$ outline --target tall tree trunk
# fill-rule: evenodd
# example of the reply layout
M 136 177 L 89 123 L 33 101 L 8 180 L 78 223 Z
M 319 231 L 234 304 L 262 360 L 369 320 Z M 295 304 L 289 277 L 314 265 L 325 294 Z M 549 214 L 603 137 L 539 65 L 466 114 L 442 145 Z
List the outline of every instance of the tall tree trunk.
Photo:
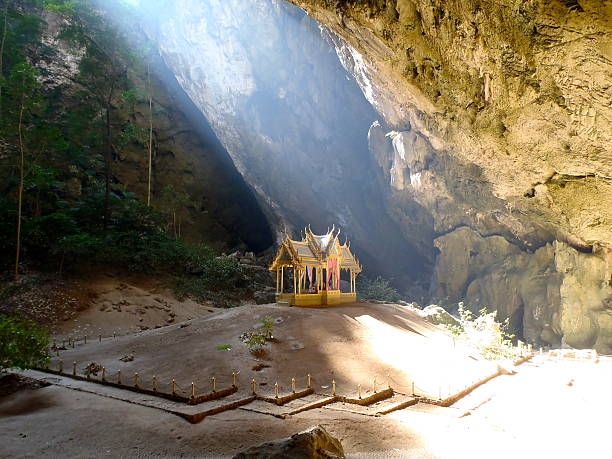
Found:
M 2 78 L 3 72 L 3 60 L 4 50 L 6 39 L 8 27 L 7 20 L 8 22 L 8 11 L 11 0 L 7 0 L 4 11 L 4 23 L 1 42 L 0 43 L 0 78 Z M 4 88 L 0 84 L 0 122 L 2 119 L 2 89 Z
M 152 100 L 150 78 L 150 63 L 147 66 L 148 91 L 149 109 L 149 133 L 148 156 L 148 181 L 147 202 L 147 206 L 151 206 L 151 192 L 152 172 L 152 168 L 153 128 Z
M 111 118 L 111 108 L 112 98 L 114 91 L 114 83 L 112 83 L 105 103 L 106 116 L 105 117 L 106 139 L 105 152 L 105 186 L 104 209 L 104 230 L 108 227 L 110 216 L 110 179 L 111 173 L 112 151 L 112 141 Z
M 19 278 L 19 267 L 21 244 L 21 228 L 22 212 L 23 200 L 24 182 L 25 176 L 24 172 L 25 166 L 25 155 L 22 129 L 24 109 L 24 105 L 23 94 L 22 96 L 19 119 L 18 129 L 20 153 L 20 164 L 19 166 L 20 178 L 18 190 L 18 205 L 17 220 L 16 243 L 15 263 L 14 276 L 16 282 Z

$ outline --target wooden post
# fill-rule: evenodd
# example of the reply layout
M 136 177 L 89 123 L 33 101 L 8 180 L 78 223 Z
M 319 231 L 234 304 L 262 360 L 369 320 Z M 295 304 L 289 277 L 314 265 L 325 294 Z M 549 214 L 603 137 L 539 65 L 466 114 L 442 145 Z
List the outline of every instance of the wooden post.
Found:
M 374 377 L 373 384 L 373 392 L 376 393 L 377 393 L 377 384 L 376 377 Z
M 279 389 L 277 381 L 275 384 L 275 398 L 278 398 L 279 396 Z
M 252 394 L 255 395 L 256 395 L 256 381 L 254 377 L 252 380 Z
M 334 379 L 332 382 L 332 395 L 336 396 L 336 383 Z
M 361 384 L 358 384 L 358 398 L 361 399 L 362 399 L 361 386 Z
M 134 387 L 137 388 L 138 388 L 138 373 L 136 373 L 138 372 L 134 373 Z
M 121 370 L 118 370 L 117 375 L 117 384 L 121 384 Z
M 60 360 L 59 363 L 59 373 L 63 373 L 63 360 Z
M 72 372 L 73 376 L 76 376 L 76 366 L 77 362 L 75 360 L 73 363 L 73 370 Z
M 292 393 L 295 393 L 296 391 L 296 382 L 294 376 L 291 380 Z
M 236 372 L 233 372 L 232 375 L 232 383 L 233 387 L 237 387 L 237 385 Z
M 195 384 L 193 381 L 191 384 L 191 398 L 195 398 Z
M 176 380 L 174 379 L 172 379 L 172 395 L 176 395 Z
M 152 389 L 155 393 L 157 390 L 157 380 L 156 376 L 153 376 L 152 381 Z
M 211 379 L 212 387 L 212 391 L 213 393 L 216 392 L 216 378 L 213 376 Z
M 311 388 L 311 376 L 309 373 L 307 376 L 307 387 L 310 388 Z
M 105 367 L 102 367 L 102 381 L 106 381 L 105 374 Z

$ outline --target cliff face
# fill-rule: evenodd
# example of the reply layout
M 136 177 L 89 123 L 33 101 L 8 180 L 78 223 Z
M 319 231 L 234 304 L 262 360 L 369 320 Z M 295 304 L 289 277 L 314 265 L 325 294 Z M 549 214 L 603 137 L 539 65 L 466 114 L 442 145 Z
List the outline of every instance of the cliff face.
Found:
M 308 223 L 318 232 L 338 223 L 349 237 L 362 262 L 370 270 L 394 279 L 404 286 L 428 283 L 433 263 L 432 226 L 419 204 L 413 201 L 401 203 L 411 210 L 410 231 L 397 224 L 386 208 L 387 187 L 384 175 L 369 151 L 367 133 L 371 124 L 379 117 L 362 94 L 356 82 L 341 65 L 327 33 L 322 33 L 317 23 L 298 9 L 281 1 L 245 2 L 241 0 L 182 0 L 178 2 L 163 2 L 158 11 L 164 11 L 148 29 L 159 45 L 161 54 L 188 95 L 203 112 L 244 178 L 256 190 L 279 234 L 285 228 L 296 234 Z
M 186 240 L 195 243 L 204 242 L 221 249 L 239 248 L 263 252 L 274 243 L 270 227 L 253 194 L 211 129 L 207 121 L 183 90 L 162 60 L 158 58 L 149 63 L 150 76 L 145 68 L 134 63 L 127 65 L 126 72 L 132 88 L 140 94 L 136 101 L 127 104 L 122 91 L 116 91 L 112 104 L 113 161 L 111 165 L 113 190 L 118 193 L 131 192 L 146 201 L 148 182 L 148 155 L 149 103 L 146 96 L 149 84 L 152 97 L 153 158 L 152 171 L 152 206 L 158 209 L 171 207 L 180 223 L 176 228 Z M 65 111 L 85 103 L 79 97 L 80 84 L 79 69 L 82 50 L 76 49 L 60 39 L 62 20 L 54 13 L 44 13 L 45 28 L 42 41 L 54 51 L 36 59 L 42 69 L 45 88 L 58 94 Z M 88 180 L 88 174 L 71 165 L 73 176 L 69 182 L 69 192 L 77 197 Z M 123 134 L 128 127 L 140 134 L 121 142 Z M 172 196 L 164 196 L 164 190 L 169 188 Z M 162 201 L 175 200 L 170 206 Z
M 292 0 L 337 34 L 336 49 L 346 67 L 355 75 L 363 91 L 393 134 L 385 137 L 378 124 L 370 129 L 372 152 L 386 174 L 393 200 L 414 200 L 430 212 L 437 237 L 434 244 L 439 250 L 431 291 L 434 296 L 497 308 L 503 317 L 509 317 L 532 341 L 590 347 L 609 352 L 612 345 L 612 284 L 611 261 L 612 229 L 611 79 L 610 41 L 612 16 L 609 3 L 596 1 L 504 2 L 417 0 Z

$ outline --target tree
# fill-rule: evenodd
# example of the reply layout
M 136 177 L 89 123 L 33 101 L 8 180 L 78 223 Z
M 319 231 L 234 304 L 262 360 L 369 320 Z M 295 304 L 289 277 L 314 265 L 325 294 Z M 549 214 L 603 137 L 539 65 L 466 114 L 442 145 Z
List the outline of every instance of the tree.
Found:
M 48 352 L 48 346 L 49 342 L 47 330 L 39 326 L 35 323 L 29 320 L 0 314 L 0 373 L 14 367 L 24 369 L 45 365 L 49 361 Z
M 152 97 L 151 89 L 150 70 L 150 65 L 147 65 L 147 88 L 149 107 L 149 131 L 148 154 L 148 177 L 147 200 L 147 206 L 151 206 L 151 191 L 152 169 L 153 135 L 153 120 Z
M 19 276 L 19 266 L 21 250 L 21 236 L 23 205 L 23 199 L 26 174 L 26 140 L 25 133 L 29 126 L 25 124 L 29 121 L 28 120 L 41 105 L 41 98 L 39 92 L 40 86 L 36 78 L 36 72 L 34 68 L 25 62 L 14 66 L 7 87 L 9 93 L 16 106 L 17 117 L 17 138 L 19 154 L 17 165 L 19 176 L 17 195 L 16 249 L 15 254 L 14 279 L 18 280 Z
M 4 9 L 3 14 L 3 24 L 2 37 L 0 40 L 0 80 L 3 78 L 3 70 L 4 72 L 3 63 L 4 51 L 8 30 L 8 17 L 9 9 L 11 2 L 10 0 L 6 0 Z M 2 93 L 3 85 L 1 81 L 0 82 L 0 122 L 2 119 Z
M 175 238 L 180 238 L 181 234 L 181 225 L 184 208 L 189 204 L 190 198 L 188 194 L 179 192 L 171 185 L 167 185 L 162 190 L 160 201 L 161 209 L 172 218 L 168 226 L 172 228 L 172 231 Z

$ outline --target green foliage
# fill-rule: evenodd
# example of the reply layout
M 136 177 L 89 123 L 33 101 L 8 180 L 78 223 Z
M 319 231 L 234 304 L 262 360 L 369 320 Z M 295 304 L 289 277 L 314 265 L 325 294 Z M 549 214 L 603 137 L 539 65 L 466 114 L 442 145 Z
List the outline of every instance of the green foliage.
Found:
M 118 137 L 119 145 L 124 146 L 131 142 L 135 142 L 144 147 L 147 143 L 149 134 L 147 129 L 134 123 L 127 123 L 123 128 L 120 133 Z
M 266 316 L 262 318 L 262 325 L 255 331 L 246 332 L 241 335 L 240 339 L 248 348 L 250 352 L 256 354 L 262 351 L 267 341 L 273 340 L 273 329 L 275 322 L 271 316 Z
M 217 350 L 228 350 L 232 349 L 232 345 L 230 344 L 227 344 L 223 345 L 219 345 L 214 348 Z
M 362 275 L 357 279 L 357 294 L 359 300 L 374 300 L 394 302 L 400 300 L 401 296 L 397 290 L 385 279 L 379 276 L 375 280 Z
M 48 335 L 47 331 L 31 321 L 23 319 L 0 314 L 0 371 L 5 371 L 11 368 L 16 368 L 25 369 L 45 365 L 48 361 Z
M 273 328 L 275 323 L 274 319 L 270 316 L 266 316 L 262 318 L 262 325 L 260 328 L 261 332 L 267 340 L 272 339 L 273 337 Z
M 121 0 L 105 0 L 105 4 L 114 3 L 111 8 L 99 8 L 96 0 L 15 0 L 9 3 L 1 2 L 0 15 L 6 13 L 6 36 L 0 70 L 0 137 L 2 141 L 0 157 L 0 270 L 14 263 L 16 247 L 17 197 L 20 159 L 18 128 L 21 124 L 24 149 L 24 192 L 21 236 L 23 265 L 63 272 L 79 269 L 83 265 L 100 264 L 146 272 L 158 272 L 172 275 L 176 280 L 179 293 L 203 300 L 210 299 L 221 305 L 231 306 L 239 303 L 238 296 L 244 294 L 248 285 L 247 275 L 237 261 L 218 258 L 209 247 L 191 246 L 181 240 L 181 223 L 188 215 L 189 196 L 169 186 L 159 193 L 159 211 L 142 204 L 128 191 L 113 183 L 112 166 L 116 149 L 129 144 L 147 149 L 149 131 L 135 122 L 134 110 L 149 97 L 136 83 L 146 80 L 149 70 L 144 59 L 153 52 L 145 46 L 138 49 L 139 61 L 115 21 L 129 23 L 131 16 L 122 14 Z M 44 21 L 40 5 L 60 17 L 60 38 L 78 50 L 79 71 L 68 91 L 64 85 L 42 87 L 41 82 L 50 79 L 48 60 L 57 59 L 57 51 L 41 40 Z M 163 107 L 154 106 L 155 116 L 164 114 Z M 0 37 L 4 31 L 4 16 L 0 20 Z M 130 121 L 125 120 L 126 108 L 130 113 Z M 120 111 L 123 116 L 120 123 L 117 116 Z
M 240 337 L 241 341 L 247 346 L 250 352 L 256 354 L 262 351 L 266 343 L 266 338 L 263 333 L 255 332 L 245 332 Z
M 496 321 L 497 311 L 488 312 L 486 308 L 481 309 L 477 316 L 465 306 L 461 301 L 458 305 L 459 325 L 447 325 L 446 327 L 460 340 L 476 348 L 487 359 L 515 358 L 520 355 L 512 345 L 512 339 L 515 337 L 507 332 L 509 324 L 507 319 L 502 322 Z

